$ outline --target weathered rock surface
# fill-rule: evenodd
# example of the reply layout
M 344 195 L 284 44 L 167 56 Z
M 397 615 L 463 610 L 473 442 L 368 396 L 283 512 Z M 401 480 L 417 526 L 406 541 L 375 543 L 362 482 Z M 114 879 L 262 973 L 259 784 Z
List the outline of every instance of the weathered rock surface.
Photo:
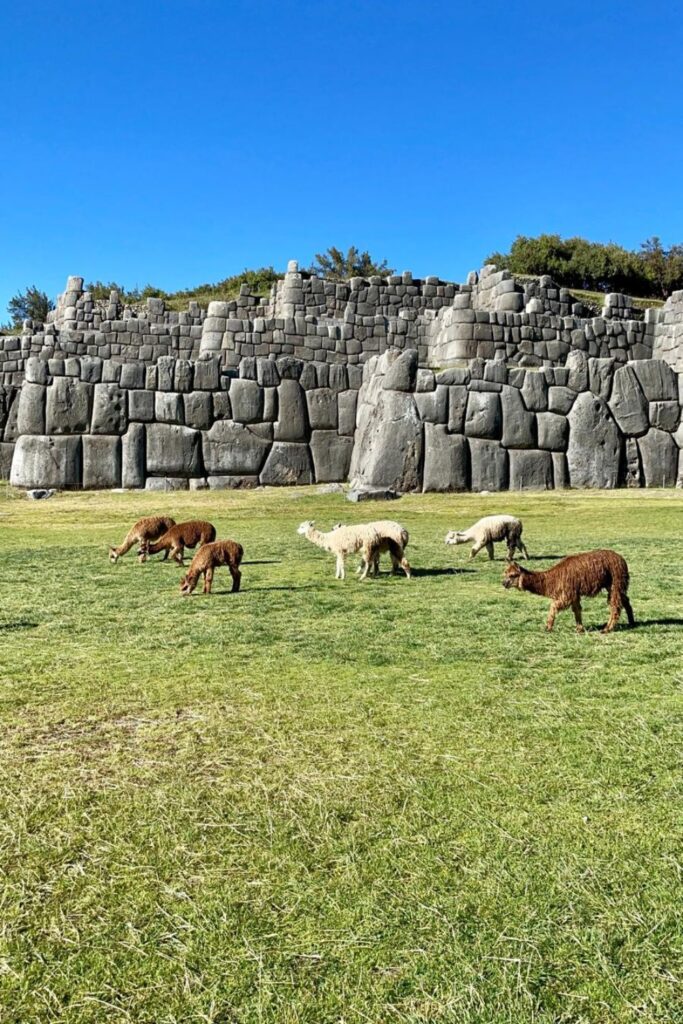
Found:
M 621 454 L 621 441 L 619 432 L 607 405 L 602 399 L 590 392 L 579 394 L 568 416 L 570 430 L 567 457 L 571 486 L 583 488 L 614 488 L 618 485 Z

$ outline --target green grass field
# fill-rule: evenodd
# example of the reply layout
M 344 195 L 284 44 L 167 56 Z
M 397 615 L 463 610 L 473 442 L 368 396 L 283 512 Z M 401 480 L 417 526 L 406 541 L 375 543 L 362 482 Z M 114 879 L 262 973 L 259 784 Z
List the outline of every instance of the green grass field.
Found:
M 353 1024 L 408 1022 L 594 1024 L 683 1021 L 681 726 L 683 679 L 683 494 L 675 491 L 409 496 L 389 506 L 356 506 L 312 489 L 245 493 L 65 494 L 34 504 L 6 490 L 0 500 L 3 584 L 0 601 L 0 1023 L 58 1022 Z M 628 558 L 637 629 L 600 635 L 607 608 L 604 598 L 584 602 L 585 637 L 574 633 L 571 611 L 559 616 L 554 635 L 544 633 L 547 601 L 501 588 L 503 548 L 494 563 L 443 544 L 445 532 L 496 510 L 520 514 L 534 569 L 550 566 L 558 555 L 610 545 Z M 139 516 L 160 511 L 182 518 L 204 516 L 245 546 L 242 593 L 231 595 L 228 570 L 218 570 L 212 598 L 178 596 L 179 567 L 152 561 L 140 567 L 132 553 L 112 567 L 106 552 Z M 389 516 L 408 526 L 415 578 L 334 581 L 334 559 L 295 534 L 300 521 L 313 517 L 322 526 Z

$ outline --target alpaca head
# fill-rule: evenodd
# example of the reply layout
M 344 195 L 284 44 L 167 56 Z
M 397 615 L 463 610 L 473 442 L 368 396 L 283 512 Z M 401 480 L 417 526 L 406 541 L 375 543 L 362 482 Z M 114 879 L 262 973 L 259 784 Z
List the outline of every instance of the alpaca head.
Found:
M 296 530 L 298 534 L 306 536 L 314 526 L 314 521 L 303 521 Z
M 112 564 L 116 564 L 118 560 L 118 554 L 116 548 L 110 546 L 109 551 L 109 559 Z
M 460 531 L 449 531 L 445 538 L 445 543 L 448 545 L 456 545 L 466 543 L 468 539 L 464 532 Z
M 142 564 L 146 562 L 148 553 L 147 546 L 148 545 L 144 544 L 138 549 L 137 554 L 139 563 Z
M 180 592 L 182 596 L 188 596 L 193 592 L 194 586 L 189 576 L 189 574 L 185 574 L 182 578 L 180 582 Z
M 505 589 L 513 588 L 522 589 L 525 570 L 514 561 L 506 567 L 503 577 L 502 584 Z

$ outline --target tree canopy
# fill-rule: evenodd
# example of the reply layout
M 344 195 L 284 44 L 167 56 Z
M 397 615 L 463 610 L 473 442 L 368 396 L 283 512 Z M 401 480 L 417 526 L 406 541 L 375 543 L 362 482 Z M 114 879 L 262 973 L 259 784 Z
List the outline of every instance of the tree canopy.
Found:
M 377 263 L 368 251 L 360 251 L 356 246 L 351 246 L 346 253 L 332 245 L 323 253 L 317 253 L 311 266 L 310 271 L 331 280 L 345 280 L 351 277 L 362 277 L 366 278 L 373 275 L 387 276 L 395 272 L 388 265 L 386 260 Z
M 35 286 L 29 286 L 24 293 L 19 292 L 10 299 L 7 308 L 11 318 L 11 322 L 14 327 L 19 327 L 25 319 L 30 319 L 36 321 L 45 322 L 48 312 L 54 308 L 54 304 L 49 298 L 46 293 L 40 290 Z
M 536 237 L 517 236 L 508 253 L 494 252 L 486 261 L 517 274 L 534 276 L 548 274 L 562 286 L 603 292 L 616 291 L 647 298 L 655 296 L 668 297 L 674 290 L 683 288 L 683 245 L 674 245 L 666 250 L 657 236 L 644 241 L 639 250 L 628 250 L 614 243 L 594 243 L 580 237 L 565 239 L 556 234 L 542 234 Z

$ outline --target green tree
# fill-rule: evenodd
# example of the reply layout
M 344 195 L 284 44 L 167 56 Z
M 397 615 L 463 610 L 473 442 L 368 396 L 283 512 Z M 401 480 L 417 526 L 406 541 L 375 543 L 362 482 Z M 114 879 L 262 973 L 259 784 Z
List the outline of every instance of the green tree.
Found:
M 21 325 L 24 320 L 29 319 L 36 321 L 45 322 L 48 312 L 54 308 L 54 303 L 50 300 L 45 292 L 41 291 L 35 286 L 31 286 L 22 293 L 18 293 L 10 299 L 7 307 L 12 323 L 16 327 Z
M 331 280 L 345 280 L 351 277 L 368 277 L 374 275 L 380 275 L 385 276 L 394 273 L 394 269 L 389 267 L 386 259 L 377 264 L 368 251 L 361 252 L 355 246 L 351 246 L 346 253 L 332 246 L 323 253 L 316 253 L 314 261 L 311 265 L 310 271 Z

